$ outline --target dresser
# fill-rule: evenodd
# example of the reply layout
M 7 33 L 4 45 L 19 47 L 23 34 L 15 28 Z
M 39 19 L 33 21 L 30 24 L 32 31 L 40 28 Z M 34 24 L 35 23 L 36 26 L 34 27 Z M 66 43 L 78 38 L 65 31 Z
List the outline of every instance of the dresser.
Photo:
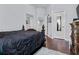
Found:
M 71 32 L 72 30 L 71 35 L 71 39 L 72 43 L 70 47 L 70 54 L 75 55 L 79 54 L 79 21 L 72 21 L 74 22 L 70 23 L 71 27 Z

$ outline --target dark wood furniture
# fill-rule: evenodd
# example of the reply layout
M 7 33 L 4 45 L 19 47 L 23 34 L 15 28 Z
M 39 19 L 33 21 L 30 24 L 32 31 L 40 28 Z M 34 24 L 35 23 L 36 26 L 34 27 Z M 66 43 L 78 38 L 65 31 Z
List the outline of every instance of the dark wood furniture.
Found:
M 70 23 L 72 32 L 71 33 L 71 39 L 72 41 L 70 50 L 70 54 L 75 55 L 79 54 L 79 21 L 72 21 L 74 22 Z

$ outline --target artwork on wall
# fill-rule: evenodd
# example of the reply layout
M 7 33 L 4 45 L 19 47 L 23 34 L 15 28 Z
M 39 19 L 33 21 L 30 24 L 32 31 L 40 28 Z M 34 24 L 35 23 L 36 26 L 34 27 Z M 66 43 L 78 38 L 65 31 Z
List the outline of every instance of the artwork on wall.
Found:
M 26 24 L 30 24 L 30 17 L 27 17 L 26 22 Z
M 33 22 L 32 24 L 33 20 L 33 15 L 32 15 L 28 13 L 26 13 L 26 21 L 25 19 L 26 25 L 26 29 L 32 28 L 33 26 Z
M 47 23 L 51 23 L 52 21 L 51 17 L 48 13 L 47 19 Z
M 22 30 L 24 31 L 25 30 L 25 26 L 23 24 L 22 26 Z
M 61 31 L 61 16 L 57 16 L 57 31 Z
M 26 24 L 30 24 L 31 19 L 33 16 L 27 13 L 26 16 Z

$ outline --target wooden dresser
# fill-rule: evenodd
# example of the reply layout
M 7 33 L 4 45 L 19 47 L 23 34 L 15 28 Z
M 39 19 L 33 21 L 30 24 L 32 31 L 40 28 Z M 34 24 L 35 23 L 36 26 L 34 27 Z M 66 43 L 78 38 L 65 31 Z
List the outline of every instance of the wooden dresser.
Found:
M 70 54 L 75 55 L 79 54 L 79 21 L 72 21 L 74 22 L 70 23 L 72 32 L 71 33 L 71 38 L 72 42 L 70 50 Z

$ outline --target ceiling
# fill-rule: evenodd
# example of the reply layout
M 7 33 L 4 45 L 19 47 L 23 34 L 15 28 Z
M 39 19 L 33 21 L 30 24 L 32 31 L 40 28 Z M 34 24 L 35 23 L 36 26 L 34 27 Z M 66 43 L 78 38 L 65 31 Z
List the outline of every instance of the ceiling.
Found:
M 30 4 L 35 7 L 47 8 L 49 5 L 50 4 Z

